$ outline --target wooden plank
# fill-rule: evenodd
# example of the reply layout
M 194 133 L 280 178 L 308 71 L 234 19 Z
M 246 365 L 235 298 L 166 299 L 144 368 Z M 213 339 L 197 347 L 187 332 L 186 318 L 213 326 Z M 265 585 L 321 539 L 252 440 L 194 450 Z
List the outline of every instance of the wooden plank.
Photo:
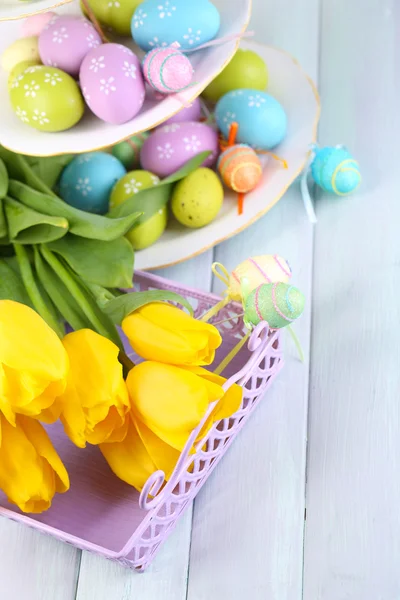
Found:
M 326 144 L 345 143 L 360 162 L 365 181 L 358 193 L 342 200 L 323 196 L 318 204 L 318 223 L 315 242 L 315 285 L 313 325 L 307 499 L 307 520 L 305 544 L 305 600 L 394 600 L 400 597 L 400 528 L 399 511 L 400 497 L 399 474 L 400 437 L 399 393 L 400 385 L 400 350 L 398 334 L 400 280 L 398 275 L 399 247 L 398 141 L 400 133 L 399 93 L 400 7 L 397 2 L 383 0 L 323 0 L 321 82 L 323 109 L 321 141 Z
M 267 253 L 277 253 L 289 259 L 294 272 L 293 283 L 304 291 L 308 299 L 305 314 L 295 327 L 303 345 L 306 358 L 304 365 L 299 362 L 292 345 L 286 335 L 286 366 L 264 401 L 216 470 L 195 503 L 189 576 L 188 600 L 207 600 L 221 596 L 234 600 L 243 598 L 281 600 L 300 600 L 302 592 L 302 566 L 308 384 L 308 365 L 310 328 L 313 232 L 302 205 L 298 185 L 294 185 L 275 208 L 251 228 L 217 248 L 216 258 L 230 270 L 247 257 Z M 253 24 L 258 40 L 282 47 L 294 54 L 312 76 L 316 76 L 318 53 L 318 0 L 296 3 L 287 0 L 267 3 L 259 2 L 254 4 Z
M 6 600 L 75 600 L 75 596 L 79 566 L 80 552 L 71 547 L 32 530 L 23 525 L 1 518 L 0 523 L 0 536 L 1 540 L 0 549 L 0 598 Z
M 153 600 L 157 598 L 164 600 L 185 600 L 186 596 L 192 516 L 192 508 L 189 507 L 175 530 L 162 549 L 152 565 L 144 574 L 138 574 L 102 558 L 83 552 L 82 557 L 80 574 L 76 600 Z M 208 291 L 211 284 L 211 275 L 212 251 L 174 267 L 157 271 L 156 274 L 185 284 L 194 287 Z

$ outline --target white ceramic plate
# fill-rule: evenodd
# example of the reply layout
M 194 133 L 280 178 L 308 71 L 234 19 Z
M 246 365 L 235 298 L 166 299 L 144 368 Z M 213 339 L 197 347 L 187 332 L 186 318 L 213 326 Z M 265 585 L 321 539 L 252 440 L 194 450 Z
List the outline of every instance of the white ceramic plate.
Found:
M 27 2 L 16 0 L 0 0 L 0 21 L 4 21 L 24 18 L 34 14 L 47 11 L 52 10 L 70 2 L 73 0 L 60 0 L 56 1 L 52 0 L 32 0 Z
M 15 152 L 38 156 L 52 156 L 65 153 L 80 153 L 108 147 L 141 131 L 149 130 L 164 121 L 182 108 L 182 101 L 190 103 L 226 65 L 234 54 L 239 43 L 238 41 L 230 41 L 189 55 L 195 68 L 195 86 L 180 94 L 181 101 L 173 96 L 157 102 L 146 100 L 142 110 L 134 119 L 123 125 L 110 125 L 96 118 L 89 110 L 80 123 L 70 130 L 58 133 L 44 133 L 31 128 L 19 120 L 12 110 L 7 89 L 7 73 L 0 73 L 0 144 Z M 232 0 L 212 0 L 221 13 L 221 26 L 218 37 L 240 34 L 247 27 L 251 12 L 251 0 L 235 0 L 235 10 L 232 10 Z M 20 36 L 20 25 L 17 21 L 9 23 L 0 23 L 0 53 Z M 79 14 L 79 2 L 75 2 L 59 10 L 60 14 Z
M 269 157 L 264 168 L 262 181 L 254 191 L 246 196 L 243 215 L 237 215 L 237 195 L 227 189 L 222 210 L 216 219 L 210 225 L 196 230 L 185 228 L 176 223 L 171 223 L 167 230 L 156 244 L 135 254 L 135 268 L 143 270 L 160 268 L 181 262 L 199 254 L 245 229 L 268 211 L 278 201 L 304 168 L 308 158 L 310 144 L 315 143 L 320 110 L 319 96 L 314 84 L 294 58 L 280 50 L 250 42 L 243 42 L 240 46 L 256 51 L 265 61 L 268 67 L 270 84 L 267 91 L 279 100 L 285 108 L 288 118 L 288 134 L 285 140 L 274 152 L 287 161 L 288 169 L 283 169 L 279 163 Z

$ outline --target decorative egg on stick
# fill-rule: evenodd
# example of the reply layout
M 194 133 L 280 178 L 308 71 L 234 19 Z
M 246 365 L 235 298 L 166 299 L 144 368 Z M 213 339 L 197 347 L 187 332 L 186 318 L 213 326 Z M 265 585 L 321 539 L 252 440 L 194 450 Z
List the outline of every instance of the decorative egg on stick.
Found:
M 315 223 L 317 221 L 313 205 L 307 183 L 308 176 L 310 171 L 315 183 L 325 191 L 340 196 L 345 196 L 355 191 L 359 186 L 361 182 L 361 176 L 359 164 L 345 147 L 342 146 L 318 148 L 315 144 L 312 149 L 312 152 L 308 168 L 306 168 L 300 182 L 302 195 L 305 207 L 308 215 L 311 222 Z
M 143 73 L 146 80 L 149 85 L 158 92 L 162 94 L 170 94 L 182 92 L 190 86 L 193 78 L 194 71 L 191 62 L 183 53 L 179 51 L 179 44 L 173 44 L 172 46 L 161 48 L 156 48 L 147 53 L 143 61 Z
M 294 286 L 281 282 L 274 282 L 276 283 L 262 284 L 252 291 L 250 293 L 245 300 L 244 307 L 245 309 L 244 322 L 246 326 L 250 330 L 262 321 L 266 321 L 269 325 L 271 329 L 278 329 L 286 327 L 296 320 L 303 313 L 305 301 L 304 294 Z

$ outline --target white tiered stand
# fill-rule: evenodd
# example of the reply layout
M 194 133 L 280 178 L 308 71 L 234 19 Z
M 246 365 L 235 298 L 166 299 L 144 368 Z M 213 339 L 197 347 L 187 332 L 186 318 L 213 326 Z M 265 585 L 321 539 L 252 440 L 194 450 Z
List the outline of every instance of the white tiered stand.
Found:
M 317 207 L 318 223 L 314 229 L 307 220 L 296 184 L 273 210 L 246 231 L 197 258 L 163 272 L 166 276 L 207 290 L 211 289 L 210 265 L 216 259 L 231 268 L 249 255 L 276 252 L 290 259 L 296 282 L 309 299 L 305 314 L 296 327 L 305 349 L 306 363 L 300 365 L 289 342 L 285 369 L 256 414 L 224 459 L 149 571 L 140 576 L 97 557 L 80 552 L 7 520 L 0 520 L 0 600 L 210 600 L 214 598 L 268 600 L 397 600 L 400 596 L 399 458 L 400 454 L 399 382 L 399 213 L 397 151 L 400 128 L 398 104 L 400 42 L 397 33 L 400 23 L 398 3 L 387 0 L 269 0 L 254 0 L 253 25 L 259 41 L 281 47 L 295 55 L 320 85 L 323 109 L 320 136 L 322 144 L 346 143 L 360 162 L 365 179 L 357 195 L 341 200 L 321 195 Z

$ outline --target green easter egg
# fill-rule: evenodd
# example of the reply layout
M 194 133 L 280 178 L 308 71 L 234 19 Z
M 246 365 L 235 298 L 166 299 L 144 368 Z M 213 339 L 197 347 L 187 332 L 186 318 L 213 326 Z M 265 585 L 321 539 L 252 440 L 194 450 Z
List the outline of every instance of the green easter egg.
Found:
M 145 189 L 149 188 L 158 184 L 160 180 L 157 176 L 148 171 L 142 170 L 136 170 L 128 173 L 117 182 L 113 189 L 110 199 L 110 209 L 120 205 L 133 195 Z M 165 230 L 167 223 L 167 207 L 163 207 L 143 223 L 131 229 L 126 235 L 135 250 L 141 250 L 151 245 L 156 242 Z
M 164 232 L 167 224 L 168 214 L 167 207 L 165 206 L 160 209 L 145 222 L 130 230 L 126 235 L 127 238 L 131 243 L 135 250 L 141 250 L 150 246 L 156 242 Z
M 129 170 L 139 166 L 140 152 L 145 140 L 149 137 L 150 134 L 146 132 L 142 132 L 130 138 L 130 141 L 124 141 L 114 146 L 111 150 L 112 154 Z
M 225 94 L 236 89 L 247 88 L 265 91 L 268 83 L 268 72 L 267 67 L 262 58 L 257 54 L 250 50 L 239 49 L 225 69 L 211 82 L 203 92 L 203 96 L 209 101 L 216 102 Z
M 100 22 L 100 24 L 110 27 L 114 32 L 122 36 L 131 36 L 131 23 L 133 15 L 136 9 L 143 0 L 90 0 L 90 7 L 96 17 Z M 85 7 L 81 1 L 81 8 L 84 14 L 86 14 Z
M 21 121 L 41 131 L 52 132 L 64 131 L 74 126 L 82 118 L 84 111 L 84 103 L 78 85 L 71 76 L 56 68 L 45 66 L 31 66 L 14 80 L 10 92 L 11 105 Z
M 11 87 L 13 87 L 13 83 L 15 79 L 21 75 L 24 71 L 30 67 L 37 66 L 41 64 L 41 62 L 37 60 L 25 60 L 18 63 L 11 71 L 8 80 L 8 90 L 10 91 Z
M 245 303 L 245 323 L 249 326 L 250 324 L 254 326 L 263 320 L 267 322 L 271 329 L 279 329 L 287 326 L 298 318 L 302 313 L 304 308 L 305 298 L 301 291 L 295 287 L 285 283 L 277 282 L 278 283 L 262 284 L 250 293 Z
M 222 184 L 215 172 L 208 168 L 199 168 L 191 173 L 177 184 L 174 190 L 171 201 L 171 209 L 176 219 L 183 225 L 190 228 L 200 228 L 212 222 L 216 217 L 222 206 L 224 195 Z
M 38 36 L 31 36 L 23 38 L 17 40 L 8 47 L 6 49 L 3 53 L 1 59 L 1 64 L 3 69 L 8 72 L 11 72 L 14 67 L 20 62 L 28 60 L 32 60 L 37 61 L 39 65 L 41 62 L 38 46 Z

